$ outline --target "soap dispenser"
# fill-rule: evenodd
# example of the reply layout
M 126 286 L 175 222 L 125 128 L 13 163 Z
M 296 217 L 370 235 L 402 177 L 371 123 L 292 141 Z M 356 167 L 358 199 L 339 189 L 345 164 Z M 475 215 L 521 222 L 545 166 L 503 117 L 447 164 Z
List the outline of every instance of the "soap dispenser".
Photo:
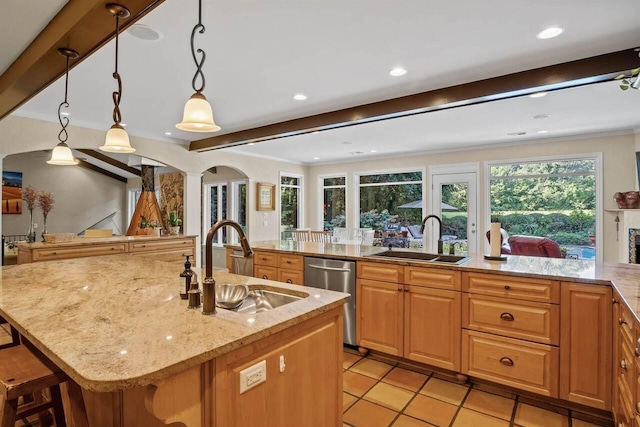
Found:
M 195 309 L 201 307 L 201 298 L 197 275 L 198 274 L 194 274 L 191 281 L 190 289 L 188 293 L 188 308 Z
M 186 255 L 186 261 L 184 265 L 185 269 L 180 274 L 179 286 L 180 298 L 185 300 L 188 299 L 188 293 L 190 289 L 192 280 L 195 273 L 191 268 L 191 264 L 189 260 L 190 255 Z

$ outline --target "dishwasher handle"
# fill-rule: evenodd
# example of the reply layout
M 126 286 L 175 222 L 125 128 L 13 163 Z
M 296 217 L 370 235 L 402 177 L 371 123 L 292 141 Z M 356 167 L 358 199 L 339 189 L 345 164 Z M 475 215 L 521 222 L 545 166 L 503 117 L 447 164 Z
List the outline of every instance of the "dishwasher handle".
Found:
M 351 270 L 352 269 L 346 268 L 339 268 L 322 266 L 316 265 L 308 264 L 308 267 L 320 270 L 334 271 L 345 272 L 350 272 Z

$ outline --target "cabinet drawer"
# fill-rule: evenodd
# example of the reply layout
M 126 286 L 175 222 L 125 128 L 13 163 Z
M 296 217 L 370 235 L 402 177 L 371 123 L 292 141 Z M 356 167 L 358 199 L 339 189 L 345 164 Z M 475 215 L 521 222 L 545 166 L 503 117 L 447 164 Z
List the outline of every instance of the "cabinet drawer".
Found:
M 411 266 L 411 267 L 404 267 L 405 284 L 452 290 L 461 290 L 461 273 L 456 271 L 433 268 L 424 268 Z
M 551 346 L 491 335 L 473 331 L 463 330 L 463 355 L 462 372 L 475 377 L 485 379 L 520 389 L 551 397 L 558 397 L 558 382 L 559 352 L 557 348 Z
M 632 401 L 632 397 L 624 382 L 621 378 L 618 378 L 617 385 L 619 391 L 618 394 L 618 409 L 619 407 L 618 415 L 623 417 L 622 419 L 617 421 L 624 423 L 623 425 L 632 426 L 632 422 L 634 415 L 634 410 Z
M 367 262 L 357 262 L 357 277 L 360 278 L 386 282 L 397 283 L 403 282 L 403 267 L 398 265 L 381 263 Z
M 129 244 L 129 251 L 133 253 L 136 252 L 166 250 L 164 249 L 184 247 L 194 247 L 194 239 L 158 239 L 156 240 L 143 240 L 131 242 Z
M 180 262 L 184 263 L 186 256 L 195 257 L 195 252 L 193 247 L 184 247 L 186 248 L 167 249 L 169 250 L 155 251 L 150 253 L 144 252 L 135 252 L 131 254 L 134 256 L 143 257 L 155 260 L 163 261 L 168 262 Z
M 277 274 L 278 278 L 277 281 L 281 282 L 294 284 L 299 285 L 304 285 L 304 272 L 299 270 L 295 270 L 279 269 Z
M 32 261 L 42 261 L 64 259 L 93 256 L 117 254 L 127 252 L 126 243 L 113 243 L 115 244 L 103 245 L 87 245 L 79 247 L 62 247 L 47 249 L 38 249 L 33 251 L 33 257 Z
M 304 259 L 301 255 L 279 254 L 279 267 L 290 270 L 298 270 L 302 271 L 304 268 Z
M 473 293 L 494 296 L 507 297 L 517 299 L 542 302 L 559 303 L 560 299 L 560 285 L 558 281 L 542 279 L 535 279 L 477 273 L 463 273 L 462 278 L 462 283 L 463 291 Z
M 277 273 L 277 269 L 274 267 L 256 265 L 254 268 L 254 277 L 268 280 L 272 280 L 276 281 L 278 280 Z
M 629 346 L 625 343 L 621 342 L 619 357 L 616 361 L 615 370 L 614 372 L 618 374 L 618 382 L 622 381 L 625 385 L 619 392 L 626 392 L 628 396 L 627 400 L 631 403 L 635 400 L 633 396 L 632 389 L 637 380 L 635 373 L 635 365 L 634 360 L 635 358 L 633 353 Z
M 635 321 L 633 316 L 627 308 L 625 304 L 620 304 L 620 314 L 617 320 L 620 333 L 621 337 L 630 347 L 635 348 L 637 343 L 635 340 L 635 332 L 634 327 Z
M 277 267 L 278 263 L 277 262 L 277 254 L 268 252 L 260 252 L 256 251 L 254 254 L 254 265 L 259 265 L 266 266 Z
M 463 316 L 462 324 L 464 328 L 493 333 L 505 336 L 554 345 L 559 345 L 559 306 L 557 305 L 506 299 L 463 293 Z

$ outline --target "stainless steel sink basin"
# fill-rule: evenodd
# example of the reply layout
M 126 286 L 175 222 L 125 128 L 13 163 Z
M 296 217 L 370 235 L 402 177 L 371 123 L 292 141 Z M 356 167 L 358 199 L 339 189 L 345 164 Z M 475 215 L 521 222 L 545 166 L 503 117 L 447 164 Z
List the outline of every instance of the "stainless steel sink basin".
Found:
M 300 297 L 281 293 L 267 290 L 251 290 L 240 306 L 231 310 L 240 313 L 246 313 L 253 314 L 263 312 L 303 299 Z
M 389 250 L 383 252 L 371 255 L 373 257 L 393 259 L 398 259 L 431 263 L 458 264 L 462 264 L 470 259 L 470 257 L 464 256 L 451 255 L 435 254 L 419 252 L 396 250 Z

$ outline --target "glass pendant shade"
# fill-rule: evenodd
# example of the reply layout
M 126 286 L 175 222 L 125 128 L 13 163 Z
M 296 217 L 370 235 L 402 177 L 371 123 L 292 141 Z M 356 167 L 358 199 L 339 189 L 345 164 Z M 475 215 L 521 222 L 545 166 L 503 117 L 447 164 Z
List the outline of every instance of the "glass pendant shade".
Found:
M 48 164 L 57 165 L 75 165 L 78 163 L 73 156 L 71 150 L 65 143 L 61 142 L 53 149 L 51 159 L 47 161 Z
M 176 128 L 184 131 L 195 132 L 215 132 L 222 129 L 214 123 L 212 109 L 205 96 L 199 92 L 195 92 L 187 102 L 184 108 L 183 118 L 181 123 L 176 124 Z
M 106 135 L 105 141 L 104 145 L 99 147 L 99 149 L 106 152 L 119 153 L 132 153 L 136 151 L 130 144 L 128 135 L 124 128 L 120 125 L 114 124 L 109 130 Z

